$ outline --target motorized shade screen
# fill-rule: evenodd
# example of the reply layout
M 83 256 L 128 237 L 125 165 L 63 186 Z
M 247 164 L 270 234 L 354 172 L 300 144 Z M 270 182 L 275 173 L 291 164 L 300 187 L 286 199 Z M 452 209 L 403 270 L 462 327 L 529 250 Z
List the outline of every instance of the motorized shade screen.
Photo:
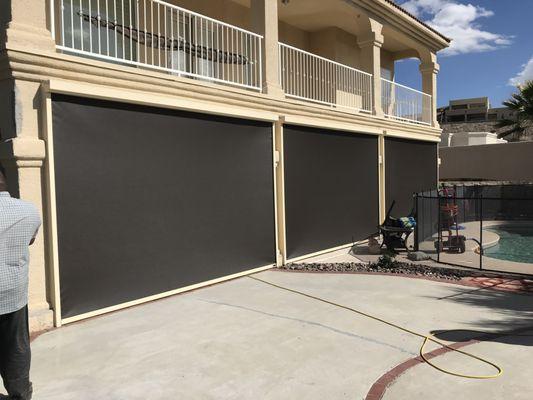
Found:
M 396 217 L 409 215 L 413 208 L 413 194 L 425 190 L 431 190 L 437 188 L 437 144 L 433 142 L 428 142 L 395 138 L 385 138 L 385 155 L 386 207 L 388 211 L 394 199 L 395 205 L 391 214 Z
M 343 245 L 366 238 L 377 231 L 379 210 L 378 189 L 378 144 L 376 136 L 289 125 L 284 128 L 284 155 L 287 255 L 289 259 Z
M 61 301 L 63 318 L 81 314 L 274 263 L 275 259 L 275 236 L 272 139 L 272 124 L 268 123 L 75 97 L 57 94 L 52 96 L 54 157 Z

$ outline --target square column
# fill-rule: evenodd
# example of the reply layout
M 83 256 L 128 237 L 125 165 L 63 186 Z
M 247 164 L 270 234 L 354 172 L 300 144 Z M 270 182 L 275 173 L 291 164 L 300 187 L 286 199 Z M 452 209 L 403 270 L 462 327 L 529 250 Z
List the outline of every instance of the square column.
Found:
M 433 127 L 439 128 L 439 124 L 437 120 L 436 110 L 437 108 L 437 75 L 439 71 L 439 66 L 436 61 L 436 55 L 432 54 L 434 60 L 427 62 L 422 62 L 419 67 L 422 77 L 422 91 L 431 96 L 431 100 L 426 104 L 424 104 L 424 120 L 430 120 Z
M 280 98 L 285 97 L 280 83 L 279 68 L 279 49 L 278 26 L 278 4 L 277 0 L 251 0 L 252 27 L 255 32 L 263 36 L 262 45 L 262 71 L 263 93 Z
M 0 142 L 0 162 L 5 167 L 9 188 L 12 196 L 21 198 L 32 203 L 40 212 L 43 223 L 34 243 L 30 248 L 29 286 L 28 291 L 29 323 L 31 332 L 37 332 L 51 327 L 53 314 L 48 301 L 46 259 L 46 228 L 43 210 L 44 202 L 42 195 L 42 182 L 41 171 L 45 157 L 45 142 L 37 138 L 23 135 L 7 141 Z
M 8 72 L 0 84 L 0 97 L 2 106 L 0 112 L 0 128 L 3 134 L 0 143 L 0 161 L 6 169 L 9 188 L 12 195 L 31 202 L 41 213 L 44 221 L 35 242 L 30 248 L 29 287 L 28 299 L 30 332 L 35 332 L 50 328 L 53 322 L 53 312 L 50 307 L 48 286 L 47 255 L 46 216 L 43 210 L 46 200 L 43 194 L 44 188 L 42 171 L 45 159 L 45 144 L 42 137 L 40 82 L 35 82 L 32 78 L 14 77 Z M 49 17 L 51 2 L 39 0 L 2 0 L 0 6 L 0 52 L 4 50 L 7 57 L 7 63 L 11 61 L 11 54 L 18 51 L 38 54 L 55 53 L 55 43 L 50 32 Z
M 358 41 L 358 45 L 361 50 L 362 69 L 367 72 L 372 74 L 372 94 L 373 114 L 378 117 L 383 117 L 384 114 L 382 106 L 381 72 L 381 48 L 383 44 L 384 38 L 381 33 L 383 25 L 371 20 L 370 24 L 371 30 L 368 34 L 362 37 Z

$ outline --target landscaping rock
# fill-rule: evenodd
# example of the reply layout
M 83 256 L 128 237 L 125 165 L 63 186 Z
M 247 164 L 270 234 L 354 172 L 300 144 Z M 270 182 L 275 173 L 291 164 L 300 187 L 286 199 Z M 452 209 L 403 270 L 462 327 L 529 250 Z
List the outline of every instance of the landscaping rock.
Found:
M 396 274 L 422 276 L 438 279 L 458 281 L 465 277 L 470 277 L 475 275 L 473 272 L 447 268 L 419 265 L 395 261 L 387 267 L 382 266 L 377 263 L 292 263 L 279 267 L 288 271 L 307 272 L 347 273 L 365 272 L 370 273 L 381 273 Z
M 376 239 L 376 238 L 371 237 L 368 242 L 368 251 L 370 254 L 377 255 L 381 253 L 381 248 L 380 244 Z M 352 247 L 351 251 L 355 253 L 355 247 L 356 246 Z

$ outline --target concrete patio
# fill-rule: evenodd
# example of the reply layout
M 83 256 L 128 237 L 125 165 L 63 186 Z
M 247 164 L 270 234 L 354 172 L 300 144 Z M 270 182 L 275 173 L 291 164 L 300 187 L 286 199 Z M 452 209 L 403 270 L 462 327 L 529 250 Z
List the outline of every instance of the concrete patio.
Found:
M 372 385 L 390 369 L 418 355 L 421 339 L 357 315 L 245 278 L 231 281 L 78 323 L 45 334 L 34 340 L 32 374 L 36 400 L 132 399 L 365 399 Z M 264 279 L 366 311 L 421 332 L 440 330 L 468 330 L 448 340 L 453 342 L 476 334 L 470 331 L 502 332 L 531 324 L 532 296 L 471 288 L 450 284 L 398 277 L 338 274 L 314 274 L 268 271 L 257 275 Z M 388 388 L 386 399 L 407 399 L 426 394 L 435 399 L 463 398 L 474 399 L 529 399 L 533 384 L 530 379 L 533 338 L 523 333 L 519 336 L 481 343 L 466 348 L 502 365 L 507 373 L 493 381 L 468 380 L 444 375 L 423 364 L 407 371 Z M 458 354 L 447 354 L 441 358 L 446 365 L 475 374 L 488 372 L 486 366 L 468 361 Z

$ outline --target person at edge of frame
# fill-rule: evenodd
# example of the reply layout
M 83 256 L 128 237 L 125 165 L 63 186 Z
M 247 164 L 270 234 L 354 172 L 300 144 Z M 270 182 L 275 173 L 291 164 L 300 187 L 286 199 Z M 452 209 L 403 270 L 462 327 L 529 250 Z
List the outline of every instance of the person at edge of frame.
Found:
M 0 399 L 21 400 L 31 400 L 33 391 L 29 375 L 31 358 L 28 316 L 28 284 L 29 262 L 29 245 L 33 244 L 41 223 L 40 215 L 36 208 L 28 202 L 11 197 L 7 187 L 7 182 L 4 170 L 0 164 L 0 373 L 8 396 L 0 394 Z

